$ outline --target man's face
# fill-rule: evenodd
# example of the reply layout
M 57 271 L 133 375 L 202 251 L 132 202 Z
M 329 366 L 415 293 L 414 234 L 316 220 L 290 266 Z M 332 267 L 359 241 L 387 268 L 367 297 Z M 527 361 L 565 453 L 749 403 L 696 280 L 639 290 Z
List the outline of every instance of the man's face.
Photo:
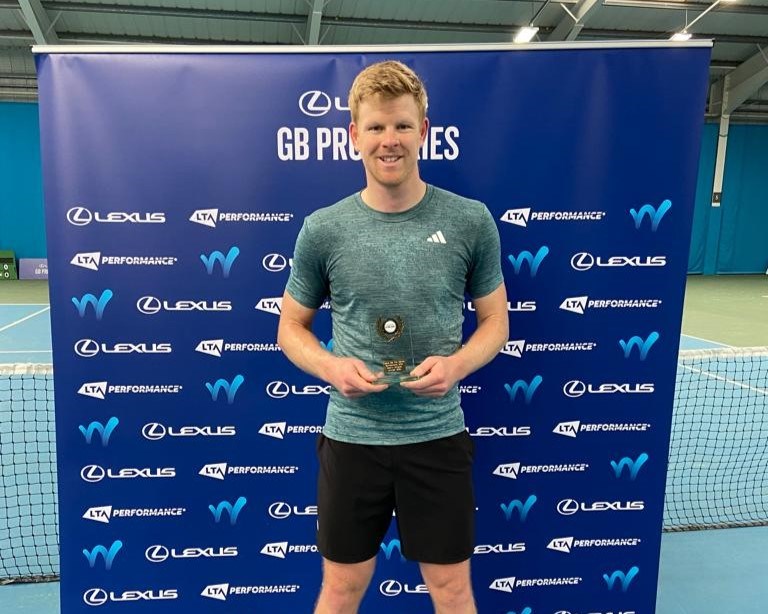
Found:
M 417 163 L 419 149 L 425 140 L 428 124 L 427 118 L 421 120 L 414 96 L 404 95 L 394 99 L 386 100 L 379 96 L 362 101 L 359 106 L 357 121 L 350 124 L 350 134 L 355 148 L 360 152 L 365 169 L 368 184 L 377 183 L 386 188 L 394 188 L 419 179 Z

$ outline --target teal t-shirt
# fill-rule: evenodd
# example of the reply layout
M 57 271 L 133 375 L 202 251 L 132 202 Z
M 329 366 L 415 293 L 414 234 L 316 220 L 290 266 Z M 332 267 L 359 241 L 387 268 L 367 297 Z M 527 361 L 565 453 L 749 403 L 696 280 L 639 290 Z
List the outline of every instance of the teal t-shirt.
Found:
M 502 283 L 499 234 L 493 218 L 484 204 L 429 185 L 422 201 L 402 213 L 382 213 L 367 206 L 357 193 L 307 216 L 297 239 L 287 291 L 297 301 L 310 309 L 318 309 L 327 297 L 331 300 L 334 355 L 357 357 L 376 370 L 376 361 L 382 357 L 376 323 L 380 318 L 399 317 L 405 326 L 397 344 L 412 353 L 416 366 L 430 355 L 451 356 L 462 344 L 463 305 L 465 293 L 476 299 L 488 295 Z M 351 400 L 332 389 L 323 433 L 329 438 L 346 442 L 379 445 L 416 443 L 453 435 L 465 428 L 458 385 L 440 399 L 419 397 L 395 383 L 383 392 Z

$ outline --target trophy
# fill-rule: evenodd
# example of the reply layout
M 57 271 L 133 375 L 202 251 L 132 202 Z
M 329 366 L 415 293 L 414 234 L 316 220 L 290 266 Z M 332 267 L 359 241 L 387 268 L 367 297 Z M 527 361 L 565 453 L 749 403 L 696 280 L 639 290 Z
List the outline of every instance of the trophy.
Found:
M 411 330 L 401 316 L 380 316 L 371 327 L 371 359 L 374 373 L 384 372 L 382 376 L 374 384 L 390 384 L 417 380 L 418 378 L 409 374 L 416 367 Z

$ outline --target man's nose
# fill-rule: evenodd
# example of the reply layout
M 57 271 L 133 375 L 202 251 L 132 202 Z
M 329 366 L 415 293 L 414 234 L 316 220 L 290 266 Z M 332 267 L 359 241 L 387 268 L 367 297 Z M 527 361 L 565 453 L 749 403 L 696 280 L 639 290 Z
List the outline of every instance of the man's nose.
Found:
M 384 132 L 383 139 L 383 145 L 386 147 L 395 147 L 399 145 L 399 136 L 397 132 L 394 128 L 386 128 Z

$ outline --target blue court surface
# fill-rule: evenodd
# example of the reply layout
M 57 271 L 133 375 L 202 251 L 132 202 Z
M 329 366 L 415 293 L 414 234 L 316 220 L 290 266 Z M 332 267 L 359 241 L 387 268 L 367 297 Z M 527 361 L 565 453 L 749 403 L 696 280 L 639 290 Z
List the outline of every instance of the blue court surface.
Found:
M 665 533 L 662 540 L 658 599 L 656 614 L 766 614 L 768 609 L 768 583 L 764 574 L 768 566 L 768 527 L 741 528 Z M 50 312 L 47 304 L 0 305 L 0 363 L 51 363 Z M 58 583 L 0 586 L 0 614 L 59 614 Z M 725 343 L 683 335 L 680 346 L 682 350 L 728 347 Z M 533 614 L 552 614 L 537 611 Z M 757 391 L 765 396 L 763 388 Z
M 50 307 L 46 304 L 0 304 L 0 363 L 48 363 L 52 362 L 50 323 Z

